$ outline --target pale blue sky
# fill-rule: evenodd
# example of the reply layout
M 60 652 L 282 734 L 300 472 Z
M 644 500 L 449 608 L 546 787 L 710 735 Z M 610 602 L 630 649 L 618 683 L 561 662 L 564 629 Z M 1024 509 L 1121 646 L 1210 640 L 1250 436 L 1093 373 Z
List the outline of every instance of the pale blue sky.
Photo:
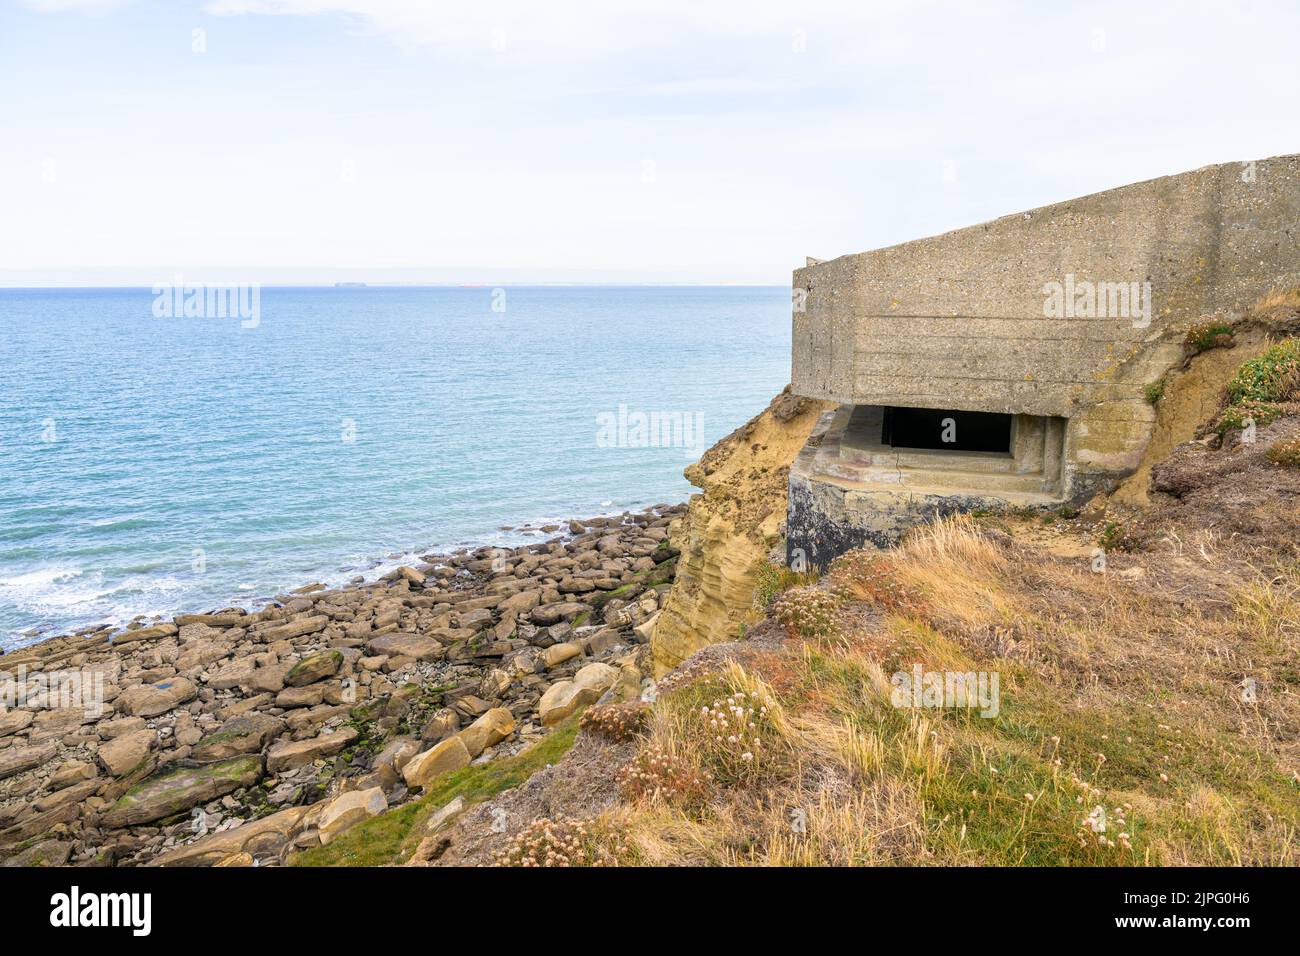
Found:
M 179 272 L 189 281 L 331 282 L 341 280 L 430 282 L 621 281 L 785 284 L 806 254 L 826 258 L 927 235 L 1053 201 L 1210 163 L 1300 151 L 1295 65 L 1300 9 L 1294 2 L 819 2 L 409 2 L 405 0 L 0 0 L 0 285 L 153 284 Z

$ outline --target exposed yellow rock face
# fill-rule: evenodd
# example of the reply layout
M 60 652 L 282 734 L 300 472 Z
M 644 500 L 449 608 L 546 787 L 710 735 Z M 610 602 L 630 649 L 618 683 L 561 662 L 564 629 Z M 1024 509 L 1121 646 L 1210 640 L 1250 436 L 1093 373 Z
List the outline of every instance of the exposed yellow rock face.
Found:
M 1165 392 L 1157 406 L 1155 424 L 1150 441 L 1135 472 L 1118 487 L 1110 498 L 1112 502 L 1133 507 L 1144 507 L 1150 504 L 1149 488 L 1153 466 L 1168 457 L 1178 445 L 1193 439 L 1198 428 L 1216 414 L 1222 403 L 1226 386 L 1242 363 L 1263 353 L 1274 340 L 1274 330 L 1282 328 L 1281 322 L 1266 317 L 1252 316 L 1252 321 L 1238 328 L 1233 347 L 1211 349 L 1192 358 L 1185 368 L 1174 370 L 1167 374 Z
M 776 541 L 786 516 L 788 474 L 790 465 L 806 441 L 821 412 L 836 406 L 831 403 L 795 397 L 787 386 L 763 412 L 725 438 L 685 470 L 685 477 L 703 491 L 691 497 L 687 514 L 671 530 L 671 541 L 681 552 L 671 593 L 657 620 L 651 642 L 657 676 L 666 672 L 704 645 L 737 639 L 739 627 L 751 608 L 757 573 Z

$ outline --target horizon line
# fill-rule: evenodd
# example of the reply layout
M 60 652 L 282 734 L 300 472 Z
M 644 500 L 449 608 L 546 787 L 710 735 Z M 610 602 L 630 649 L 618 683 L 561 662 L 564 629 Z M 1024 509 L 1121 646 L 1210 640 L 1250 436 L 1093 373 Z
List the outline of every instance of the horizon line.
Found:
M 788 286 L 775 283 L 719 282 L 713 283 L 691 282 L 551 282 L 449 283 L 417 283 L 341 281 L 332 283 L 196 282 L 195 286 L 227 287 L 245 285 L 253 285 L 265 289 L 337 289 L 353 291 L 360 289 L 407 288 L 488 289 L 509 287 L 518 288 L 761 288 L 784 289 Z M 0 282 L 0 291 L 115 290 L 153 290 L 157 285 L 128 284 L 54 285 L 7 285 Z

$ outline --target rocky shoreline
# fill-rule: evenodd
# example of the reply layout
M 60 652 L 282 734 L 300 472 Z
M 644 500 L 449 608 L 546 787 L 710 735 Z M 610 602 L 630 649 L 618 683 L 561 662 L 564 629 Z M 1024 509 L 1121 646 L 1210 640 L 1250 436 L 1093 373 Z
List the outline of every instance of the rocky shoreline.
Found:
M 0 656 L 0 861 L 4 865 L 281 864 L 291 852 L 327 843 L 356 822 L 412 799 L 447 772 L 520 751 L 583 706 L 604 699 L 630 699 L 649 690 L 653 671 L 647 642 L 676 570 L 677 551 L 669 544 L 669 525 L 684 514 L 686 505 L 660 505 L 642 512 L 570 522 L 565 536 L 511 548 L 484 547 L 428 556 L 369 583 L 304 586 L 253 612 L 235 608 L 54 637 Z

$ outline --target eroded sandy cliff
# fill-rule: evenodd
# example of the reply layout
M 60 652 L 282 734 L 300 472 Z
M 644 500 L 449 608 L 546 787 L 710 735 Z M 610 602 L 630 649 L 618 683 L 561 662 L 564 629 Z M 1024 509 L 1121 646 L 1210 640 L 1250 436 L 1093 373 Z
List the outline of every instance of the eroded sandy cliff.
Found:
M 741 624 L 751 609 L 757 571 L 778 539 L 785 518 L 789 466 L 806 441 L 821 412 L 834 406 L 829 403 L 799 398 L 785 388 L 764 411 L 718 443 L 684 473 L 702 491 L 690 500 L 687 515 L 671 529 L 672 544 L 681 550 L 675 583 L 653 631 L 652 643 L 656 673 L 666 672 L 704 645 L 735 639 Z

